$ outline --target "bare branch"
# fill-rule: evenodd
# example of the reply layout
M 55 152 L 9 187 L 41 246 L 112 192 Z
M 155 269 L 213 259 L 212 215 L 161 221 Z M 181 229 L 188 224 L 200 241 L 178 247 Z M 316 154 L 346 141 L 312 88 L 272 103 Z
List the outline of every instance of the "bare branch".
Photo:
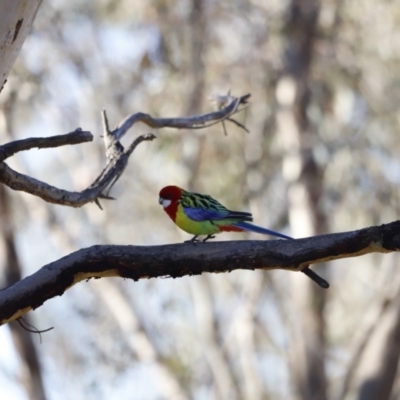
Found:
M 152 140 L 156 137 L 152 134 L 147 134 L 137 138 L 126 152 L 122 151 L 114 153 L 114 156 L 100 175 L 88 188 L 80 192 L 72 192 L 57 188 L 41 181 L 17 172 L 4 163 L 0 163 L 0 181 L 14 190 L 23 191 L 39 197 L 48 202 L 73 207 L 80 207 L 90 202 L 96 202 L 97 198 L 111 199 L 109 195 L 103 193 L 108 187 L 112 187 L 119 178 L 125 169 L 127 165 L 129 157 L 135 147 L 141 142 Z M 129 150 L 134 145 L 133 149 Z
M 227 118 L 227 120 L 233 123 L 239 127 L 246 131 L 246 133 L 250 133 L 248 129 L 245 126 L 234 119 L 232 118 Z
M 108 119 L 105 108 L 102 112 L 102 117 L 103 129 L 104 135 L 108 135 L 110 132 Z
M 111 189 L 121 176 L 127 165 L 129 157 L 138 145 L 144 141 L 152 141 L 157 137 L 154 134 L 150 133 L 139 136 L 135 139 L 125 152 L 119 141 L 114 142 L 107 152 L 107 156 L 109 161 L 106 167 L 100 175 L 90 187 L 100 186 L 102 187 L 102 191 L 107 189 L 107 194 L 103 194 L 101 198 L 107 199 L 109 196 L 109 192 Z
M 197 275 L 205 272 L 218 273 L 242 269 L 252 270 L 259 269 L 267 270 L 278 269 L 300 271 L 308 265 L 342 258 L 353 257 L 375 252 L 384 253 L 400 251 L 400 220 L 382 226 L 365 228 L 357 231 L 324 235 L 288 241 L 281 240 L 216 242 L 195 244 L 191 243 L 147 247 L 143 246 L 125 246 L 99 245 L 80 250 L 48 265 L 14 285 L 0 291 L 0 324 L 15 320 L 27 312 L 40 306 L 48 299 L 62 294 L 69 288 L 80 281 L 95 278 L 117 276 L 135 280 L 167 276 L 174 278 L 190 275 Z
M 103 108 L 102 113 L 103 136 L 105 146 L 107 159 L 110 161 L 110 158 L 112 158 L 112 154 L 116 151 L 115 150 L 112 145 L 116 145 L 119 144 L 118 151 L 120 150 L 123 151 L 123 147 L 118 143 L 118 138 L 110 131 L 108 119 L 105 108 L 104 110 Z
M 247 104 L 250 94 L 236 98 L 229 95 L 229 102 L 226 107 L 216 112 L 187 118 L 154 118 L 147 114 L 141 113 L 133 114 L 120 123 L 115 130 L 110 131 L 106 111 L 102 110 L 102 119 L 107 161 L 105 168 L 88 188 L 80 192 L 72 192 L 54 187 L 38 180 L 17 172 L 11 168 L 3 161 L 19 151 L 31 149 L 34 147 L 43 148 L 55 147 L 70 144 L 75 144 L 93 140 L 92 134 L 81 130 L 80 128 L 69 134 L 44 138 L 32 138 L 13 142 L 0 146 L 0 182 L 15 190 L 23 191 L 39 197 L 48 202 L 73 207 L 80 207 L 90 202 L 94 202 L 102 209 L 99 199 L 113 199 L 108 195 L 111 189 L 121 176 L 127 165 L 130 156 L 138 145 L 144 141 L 150 141 L 155 139 L 155 135 L 151 133 L 137 137 L 125 151 L 119 140 L 136 122 L 141 121 L 152 127 L 159 128 L 169 127 L 195 129 L 203 128 L 228 119 L 232 115 L 240 111 L 239 106 Z
M 0 163 L 18 152 L 35 148 L 43 149 L 46 148 L 53 148 L 68 145 L 72 145 L 93 141 L 93 135 L 88 131 L 83 131 L 78 127 L 75 131 L 67 134 L 43 138 L 30 138 L 11 142 L 0 146 Z
M 48 202 L 58 204 L 75 207 L 79 207 L 87 203 L 87 199 L 95 198 L 95 190 L 86 189 L 86 191 L 80 192 L 71 192 L 61 189 L 55 187 L 31 177 L 25 175 L 17 172 L 9 167 L 6 163 L 0 163 L 0 181 L 14 190 L 23 191 L 39 197 Z
M 132 114 L 124 119 L 116 128 L 113 133 L 118 140 L 132 127 L 132 125 L 138 122 L 142 122 L 152 128 L 163 128 L 168 127 L 180 129 L 186 128 L 187 129 L 195 129 L 204 128 L 222 121 L 229 118 L 232 115 L 240 111 L 239 106 L 247 104 L 250 94 L 247 94 L 238 98 L 230 97 L 232 99 L 228 105 L 222 109 L 214 112 L 197 116 L 182 118 L 152 118 L 149 114 L 141 113 Z
M 153 140 L 157 137 L 153 134 L 151 133 L 147 133 L 149 134 L 142 135 L 135 139 L 126 151 L 126 154 L 130 155 L 136 148 L 141 142 L 148 140 Z

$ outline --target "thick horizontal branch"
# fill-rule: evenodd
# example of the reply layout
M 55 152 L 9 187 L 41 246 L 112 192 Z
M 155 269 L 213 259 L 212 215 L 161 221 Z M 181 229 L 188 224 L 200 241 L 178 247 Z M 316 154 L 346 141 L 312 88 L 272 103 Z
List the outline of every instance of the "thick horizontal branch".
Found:
M 177 244 L 160 246 L 126 246 L 100 245 L 80 250 L 43 267 L 35 273 L 10 287 L 0 291 L 0 325 L 16 319 L 30 310 L 37 308 L 50 298 L 61 295 L 74 284 L 86 279 L 116 276 L 137 280 L 145 278 L 168 277 L 176 278 L 188 275 L 197 275 L 205 272 L 218 273 L 242 269 L 252 270 L 259 269 L 279 269 L 299 271 L 312 264 L 349 257 L 353 257 L 375 252 L 383 253 L 400 251 L 400 220 L 383 226 L 365 228 L 357 231 L 324 235 L 288 241 L 283 240 L 273 241 L 243 241 Z

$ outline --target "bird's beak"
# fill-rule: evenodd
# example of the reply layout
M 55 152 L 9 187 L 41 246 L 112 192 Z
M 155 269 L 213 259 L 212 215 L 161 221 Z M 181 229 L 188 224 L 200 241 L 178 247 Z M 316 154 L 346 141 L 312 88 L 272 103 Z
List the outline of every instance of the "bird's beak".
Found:
M 163 199 L 162 197 L 159 197 L 158 201 L 160 205 L 162 205 Z

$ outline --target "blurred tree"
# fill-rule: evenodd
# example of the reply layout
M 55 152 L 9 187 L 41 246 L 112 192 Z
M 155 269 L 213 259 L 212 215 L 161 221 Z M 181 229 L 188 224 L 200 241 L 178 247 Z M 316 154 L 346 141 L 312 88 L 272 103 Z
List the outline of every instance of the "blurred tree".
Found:
M 311 71 L 315 55 L 315 49 L 318 38 L 318 30 L 317 25 L 320 7 L 319 1 L 309 0 L 304 2 L 292 1 L 288 9 L 287 21 L 283 31 L 287 41 L 284 57 L 284 65 L 281 76 L 277 83 L 276 94 L 279 107 L 277 111 L 277 126 L 279 138 L 284 152 L 283 163 L 283 175 L 288 183 L 289 219 L 292 231 L 295 237 L 311 236 L 328 232 L 326 217 L 321 207 L 321 197 L 324 189 L 323 176 L 323 167 L 317 165 L 314 149 L 317 143 L 315 130 L 308 114 L 311 102 L 313 84 Z M 327 385 L 325 373 L 325 328 L 324 311 L 327 293 L 320 288 L 296 277 L 293 283 L 292 295 L 295 324 L 290 345 L 291 371 L 299 397 L 305 400 L 327 400 Z

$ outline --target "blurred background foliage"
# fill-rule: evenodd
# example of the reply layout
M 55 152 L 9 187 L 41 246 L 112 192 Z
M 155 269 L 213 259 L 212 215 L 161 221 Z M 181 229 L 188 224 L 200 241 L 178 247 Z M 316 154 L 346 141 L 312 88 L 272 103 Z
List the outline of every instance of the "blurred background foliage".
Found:
M 133 2 L 125 0 L 69 1 L 44 1 L 1 97 L 0 132 L 2 143 L 21 138 L 62 134 L 81 127 L 94 133 L 95 142 L 72 147 L 20 153 L 9 162 L 11 167 L 61 188 L 80 191 L 91 183 L 105 164 L 100 112 L 105 107 L 112 126 L 134 111 L 161 117 L 187 116 L 213 111 L 212 94 L 252 95 L 250 106 L 236 118 L 250 130 L 250 134 L 227 122 L 227 136 L 221 125 L 194 131 L 166 129 L 154 131 L 158 140 L 138 146 L 123 176 L 111 193 L 117 200 L 103 203 L 104 212 L 93 204 L 75 209 L 53 205 L 27 194 L 2 189 L 2 213 L 8 215 L 12 238 L 23 277 L 78 248 L 99 244 L 157 245 L 185 241 L 189 235 L 178 231 L 158 205 L 158 191 L 169 183 L 212 195 L 231 209 L 252 211 L 257 224 L 297 236 L 351 230 L 399 219 L 400 133 L 400 5 L 396 0 L 306 1 L 250 0 L 154 0 Z M 399 256 L 391 254 L 366 256 L 336 262 L 319 270 L 332 284 L 325 294 L 305 283 L 303 273 L 242 271 L 227 274 L 133 282 L 115 278 L 82 283 L 30 314 L 37 328 L 56 327 L 52 332 L 33 338 L 39 363 L 34 369 L 19 351 L 13 331 L 7 326 L 0 328 L 0 397 L 10 399 L 305 399 L 397 399 L 400 390 L 397 368 L 399 346 Z M 303 180 L 296 173 L 296 153 L 304 162 L 304 149 L 316 172 L 307 177 L 318 193 L 311 205 L 323 224 L 311 218 L 312 232 L 300 223 L 296 228 L 290 214 L 294 204 L 292 184 Z M 10 283 L 5 239 L 0 244 L 2 287 Z M 297 297 L 307 295 L 305 302 L 318 324 L 309 323 L 307 312 L 299 311 Z M 150 129 L 139 123 L 123 140 L 125 144 Z M 217 240 L 265 239 L 256 235 L 223 234 Z M 41 395 L 28 390 L 32 375 L 44 383 Z M 308 352 L 309 344 L 316 332 L 321 345 Z M 319 365 L 321 376 L 313 378 L 312 365 Z M 296 24 L 300 9 L 304 24 Z M 383 385 L 376 393 L 373 382 Z M 288 137 L 289 129 L 300 135 Z M 296 354 L 306 360 L 303 367 Z M 389 351 L 382 343 L 391 343 Z

